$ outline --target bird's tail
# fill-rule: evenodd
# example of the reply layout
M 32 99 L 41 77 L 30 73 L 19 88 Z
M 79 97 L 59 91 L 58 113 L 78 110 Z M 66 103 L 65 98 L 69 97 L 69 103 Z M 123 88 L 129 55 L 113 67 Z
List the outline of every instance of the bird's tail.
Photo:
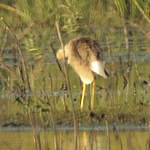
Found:
M 93 61 L 91 64 L 91 70 L 97 74 L 105 78 L 107 78 L 109 75 L 105 68 L 105 62 L 101 61 Z

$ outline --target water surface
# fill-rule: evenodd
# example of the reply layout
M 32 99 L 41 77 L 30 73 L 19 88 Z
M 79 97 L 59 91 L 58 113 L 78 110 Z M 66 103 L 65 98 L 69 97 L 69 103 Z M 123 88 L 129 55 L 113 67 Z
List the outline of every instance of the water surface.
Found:
M 102 131 L 96 131 L 90 130 L 92 131 L 80 131 L 78 135 L 78 146 L 77 146 L 79 150 L 131 150 L 146 150 L 150 149 L 150 131 L 138 130 L 114 131 L 108 131 L 110 132 Z M 3 150 L 35 150 L 34 140 L 32 131 L 1 131 L 0 134 L 0 148 Z M 73 150 L 74 148 L 74 132 L 72 131 L 57 131 L 57 145 L 60 150 Z M 47 132 L 42 132 L 40 133 L 41 145 L 42 150 L 46 150 L 48 148 L 52 150 L 55 150 L 54 139 L 54 135 L 52 131 L 45 131 Z

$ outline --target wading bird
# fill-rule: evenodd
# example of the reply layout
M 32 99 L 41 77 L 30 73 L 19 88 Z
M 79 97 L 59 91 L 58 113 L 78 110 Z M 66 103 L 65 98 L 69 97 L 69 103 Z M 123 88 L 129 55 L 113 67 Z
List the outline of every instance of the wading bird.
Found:
M 85 93 L 86 87 L 86 85 L 91 84 L 92 84 L 91 104 L 91 109 L 93 109 L 94 105 L 94 98 L 95 84 L 94 80 L 96 75 L 99 75 L 105 78 L 109 77 L 108 76 L 108 74 L 105 69 L 105 63 L 103 60 L 102 54 L 102 50 L 99 45 L 96 41 L 88 37 L 80 37 L 69 41 L 64 47 L 64 51 L 63 49 L 60 49 L 58 50 L 56 55 L 58 60 L 63 60 L 67 59 L 68 64 L 70 64 L 74 69 L 79 76 L 81 80 L 83 83 L 82 98 L 81 96 L 80 106 L 81 110 L 82 110 L 84 102 Z

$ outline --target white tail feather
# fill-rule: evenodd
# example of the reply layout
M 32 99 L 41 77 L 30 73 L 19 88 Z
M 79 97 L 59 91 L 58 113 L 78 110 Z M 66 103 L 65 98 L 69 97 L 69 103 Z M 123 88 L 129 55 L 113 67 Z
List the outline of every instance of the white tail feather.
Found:
M 107 76 L 105 72 L 105 68 L 104 70 L 105 66 L 105 62 L 99 61 L 93 61 L 91 64 L 91 70 L 97 74 L 103 76 L 101 77 L 107 78 Z

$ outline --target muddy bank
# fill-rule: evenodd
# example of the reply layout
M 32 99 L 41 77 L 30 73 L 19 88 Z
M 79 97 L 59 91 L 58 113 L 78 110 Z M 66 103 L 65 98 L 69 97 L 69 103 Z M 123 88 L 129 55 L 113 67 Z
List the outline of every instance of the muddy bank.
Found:
M 150 118 L 149 106 L 148 104 L 138 103 L 140 104 L 132 105 L 126 104 L 122 105 L 110 106 L 106 106 L 100 107 L 100 108 L 93 111 L 87 110 L 81 112 L 80 110 L 76 110 L 76 118 L 79 126 L 105 125 L 106 123 L 111 124 L 129 124 L 144 125 L 148 125 Z M 33 112 L 30 114 L 31 116 L 22 113 L 10 114 L 8 118 L 7 116 L 3 117 L 1 114 L 0 119 L 0 126 L 3 127 L 28 127 L 32 125 L 33 123 L 39 126 L 44 127 L 51 127 L 52 123 L 51 117 L 52 119 L 53 117 L 53 125 L 54 123 L 56 127 L 63 127 L 67 126 L 72 127 L 73 125 L 73 120 L 72 111 L 54 111 L 52 115 L 49 111 L 50 110 L 46 110 L 43 112 Z M 32 115 L 32 121 L 31 118 L 30 118 Z

